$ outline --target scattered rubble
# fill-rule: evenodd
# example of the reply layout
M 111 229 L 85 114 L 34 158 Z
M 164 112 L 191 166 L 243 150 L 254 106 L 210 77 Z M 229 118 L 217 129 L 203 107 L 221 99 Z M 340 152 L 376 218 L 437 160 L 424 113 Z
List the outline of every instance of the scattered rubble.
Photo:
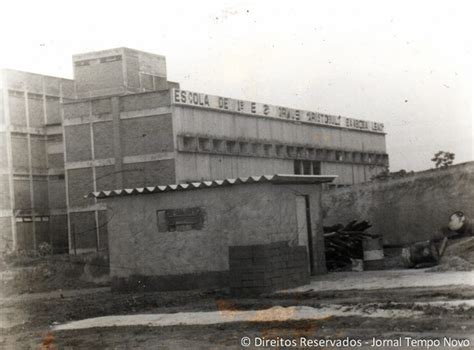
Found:
M 474 237 L 466 237 L 468 238 L 453 239 L 448 241 L 448 245 L 444 252 L 444 253 L 439 262 L 439 265 L 432 268 L 427 271 L 433 272 L 448 271 L 474 271 Z
M 442 259 L 440 264 L 436 266 L 429 269 L 429 272 L 434 272 L 455 271 L 470 271 L 474 270 L 474 265 L 463 259 L 459 257 L 453 256 L 447 256 Z

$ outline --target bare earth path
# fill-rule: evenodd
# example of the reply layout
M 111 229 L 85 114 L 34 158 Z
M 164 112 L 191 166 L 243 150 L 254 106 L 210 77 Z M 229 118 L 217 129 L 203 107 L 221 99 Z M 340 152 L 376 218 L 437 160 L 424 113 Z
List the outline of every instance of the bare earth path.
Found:
M 269 343 L 267 347 L 257 342 L 272 341 L 295 341 L 297 346 L 308 347 L 304 339 L 361 340 L 361 348 L 371 348 L 372 338 L 393 340 L 408 337 L 418 340 L 439 340 L 443 346 L 445 340 L 464 339 L 474 345 L 473 272 L 459 272 L 427 273 L 422 270 L 406 270 L 331 274 L 314 278 L 310 285 L 256 299 L 238 299 L 230 297 L 225 291 L 206 292 L 202 291 L 122 294 L 112 293 L 106 288 L 56 292 L 0 299 L 1 314 L 0 349 L 65 349 L 99 349 L 214 348 L 242 349 L 242 337 L 249 337 L 252 348 L 276 348 Z M 125 314 L 126 322 L 119 326 L 112 326 L 118 318 L 106 317 L 112 323 L 105 327 L 96 318 Z M 84 328 L 74 329 L 74 321 L 80 321 Z M 214 316 L 231 318 L 230 322 L 222 322 Z M 166 324 L 156 320 L 166 320 Z M 448 348 L 467 348 L 462 346 Z

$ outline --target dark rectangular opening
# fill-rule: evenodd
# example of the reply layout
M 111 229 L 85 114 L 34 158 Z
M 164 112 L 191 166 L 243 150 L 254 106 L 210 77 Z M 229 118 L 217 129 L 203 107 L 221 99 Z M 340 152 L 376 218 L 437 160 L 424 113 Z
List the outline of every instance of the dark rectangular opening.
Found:
M 321 175 L 321 162 L 312 162 L 313 170 L 313 174 L 316 175 Z
M 236 147 L 237 145 L 235 141 L 228 141 L 226 142 L 227 152 L 230 153 L 236 153 Z
M 301 171 L 300 162 L 302 161 L 294 160 L 294 174 L 299 175 L 301 175 Z
M 239 145 L 240 149 L 240 153 L 244 154 L 248 154 L 249 152 L 249 144 L 246 142 L 240 142 Z
M 193 137 L 185 137 L 187 136 L 183 137 L 183 146 L 185 150 L 195 150 L 195 138 Z
M 198 140 L 199 150 L 202 151 L 210 151 L 210 140 L 206 138 L 199 138 Z
M 275 149 L 276 153 L 276 156 L 279 157 L 283 157 L 284 155 L 284 146 L 282 145 L 276 145 Z
M 201 208 L 195 207 L 197 208 L 189 208 L 175 209 L 161 210 L 157 211 L 157 217 L 158 231 L 161 232 L 189 231 L 190 230 L 202 230 L 204 223 L 204 213 Z
M 303 163 L 303 174 L 306 175 L 311 175 L 312 173 L 312 162 L 310 161 L 302 161 Z
M 214 139 L 213 141 L 212 139 L 212 145 L 213 151 L 217 152 L 221 152 L 223 151 L 222 148 L 223 141 L 221 140 Z
M 308 237 L 309 255 L 310 269 L 310 273 L 313 274 L 314 270 L 313 266 L 314 266 L 313 244 L 312 240 L 312 236 L 311 231 L 312 233 L 311 221 L 310 200 L 309 195 L 304 195 L 306 207 L 307 230 Z
M 264 152 L 265 156 L 270 156 L 272 151 L 272 145 L 270 144 L 264 144 Z

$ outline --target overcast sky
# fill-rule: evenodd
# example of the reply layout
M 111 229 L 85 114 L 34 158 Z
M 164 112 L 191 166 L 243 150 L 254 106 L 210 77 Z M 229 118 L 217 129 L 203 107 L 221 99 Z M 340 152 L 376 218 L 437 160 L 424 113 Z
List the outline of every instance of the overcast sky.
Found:
M 456 153 L 456 163 L 473 160 L 472 71 L 472 9 L 468 1 L 205 1 L 41 1 L 12 1 L 0 3 L 2 42 L 0 56 L 0 67 L 72 78 L 71 54 L 124 46 L 167 56 L 168 79 L 180 82 L 183 89 L 358 118 L 384 122 L 387 135 L 387 149 L 390 156 L 391 170 L 420 170 L 432 167 L 431 157 L 438 149 Z

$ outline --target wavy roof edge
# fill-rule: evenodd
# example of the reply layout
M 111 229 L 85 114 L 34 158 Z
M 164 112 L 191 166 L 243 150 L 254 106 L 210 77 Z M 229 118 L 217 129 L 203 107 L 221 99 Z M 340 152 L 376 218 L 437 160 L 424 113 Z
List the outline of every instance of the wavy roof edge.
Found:
M 332 182 L 338 175 L 303 175 L 281 174 L 276 174 L 274 175 L 267 175 L 233 178 L 221 180 L 215 180 L 178 184 L 145 187 L 104 191 L 92 192 L 85 196 L 85 198 L 107 198 L 121 196 L 167 192 L 176 191 L 181 191 L 201 189 L 221 187 L 243 184 L 265 183 L 282 184 L 318 184 Z

